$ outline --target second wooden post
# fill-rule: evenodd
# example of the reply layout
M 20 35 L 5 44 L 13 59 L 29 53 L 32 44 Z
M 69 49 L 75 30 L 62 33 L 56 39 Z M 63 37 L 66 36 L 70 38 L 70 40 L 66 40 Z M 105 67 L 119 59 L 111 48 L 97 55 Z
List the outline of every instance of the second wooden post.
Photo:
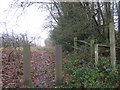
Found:
M 114 71 L 115 69 L 116 71 L 116 52 L 115 48 L 116 50 L 115 43 L 115 36 L 114 23 L 112 22 L 110 22 L 109 27 L 110 41 L 110 51 L 111 59 L 111 63 Z
M 55 77 L 57 86 L 58 85 L 62 83 L 62 46 L 60 45 L 56 45 L 55 49 L 56 51 L 56 75 L 55 73 L 56 76 Z

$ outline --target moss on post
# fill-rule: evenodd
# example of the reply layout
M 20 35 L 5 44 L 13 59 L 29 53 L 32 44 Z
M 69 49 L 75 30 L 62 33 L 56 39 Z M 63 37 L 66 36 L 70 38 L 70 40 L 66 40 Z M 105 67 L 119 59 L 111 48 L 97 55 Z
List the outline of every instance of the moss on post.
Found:
M 77 37 L 74 37 L 74 52 L 76 50 L 77 46 Z
M 95 44 L 95 64 L 97 67 L 98 63 L 98 44 Z

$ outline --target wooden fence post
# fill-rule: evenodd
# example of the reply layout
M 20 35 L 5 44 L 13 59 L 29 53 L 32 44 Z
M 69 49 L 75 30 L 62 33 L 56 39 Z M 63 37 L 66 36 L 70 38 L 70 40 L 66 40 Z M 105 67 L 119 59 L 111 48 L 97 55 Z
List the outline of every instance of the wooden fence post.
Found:
M 76 40 L 77 42 L 77 37 L 74 37 L 74 51 L 75 51 L 77 47 L 77 43 Z
M 24 38 L 23 52 L 23 64 L 24 78 L 24 84 L 27 85 L 31 84 L 31 62 L 30 64 L 31 59 L 30 46 L 30 44 L 29 46 L 27 42 L 26 44 L 27 40 L 26 42 Z
M 109 24 L 109 29 L 110 43 L 110 51 L 111 59 L 111 63 L 114 71 L 115 69 L 116 71 L 116 52 L 115 47 L 116 49 L 115 44 L 115 37 L 114 24 L 115 23 L 111 22 Z
M 97 67 L 98 63 L 98 44 L 95 44 L 95 64 Z
M 94 46 L 94 40 L 91 40 L 90 43 L 90 48 L 91 60 L 93 60 L 93 56 Z
M 56 48 L 56 75 L 55 77 L 56 81 L 57 86 L 58 85 L 62 83 L 62 46 L 60 45 L 56 45 L 55 50 Z

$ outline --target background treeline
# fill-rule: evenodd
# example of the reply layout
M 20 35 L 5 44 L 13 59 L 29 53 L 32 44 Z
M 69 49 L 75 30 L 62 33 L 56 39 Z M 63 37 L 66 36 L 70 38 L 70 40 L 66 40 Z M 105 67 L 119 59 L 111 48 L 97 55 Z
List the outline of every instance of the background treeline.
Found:
M 50 9 L 51 15 L 56 23 L 58 24 L 56 26 L 55 24 L 51 25 L 55 28 L 51 31 L 50 35 L 53 41 L 57 44 L 61 44 L 65 50 L 71 51 L 73 46 L 73 38 L 75 37 L 79 37 L 77 38 L 83 40 L 88 41 L 92 39 L 94 39 L 96 43 L 109 44 L 109 26 L 108 28 L 109 22 L 113 21 L 115 24 L 116 42 L 117 46 L 120 46 L 120 24 L 119 26 L 120 12 L 119 14 L 120 5 L 119 3 L 111 2 L 58 2 L 53 2 L 55 3 L 50 6 L 51 7 Z

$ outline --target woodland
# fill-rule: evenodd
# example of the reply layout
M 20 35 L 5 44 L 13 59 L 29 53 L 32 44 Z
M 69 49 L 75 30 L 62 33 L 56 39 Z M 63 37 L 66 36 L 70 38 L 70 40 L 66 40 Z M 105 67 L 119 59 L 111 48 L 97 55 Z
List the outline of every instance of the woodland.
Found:
M 39 6 L 38 8 L 48 9 L 50 15 L 48 18 L 50 22 L 49 25 L 46 25 L 45 28 L 52 28 L 49 32 L 50 34 L 49 38 L 51 42 L 48 46 L 44 47 L 37 46 L 33 41 L 29 41 L 26 34 L 22 34 L 18 35 L 15 34 L 9 35 L 9 33 L 3 33 L 1 39 L 2 37 L 1 53 L 2 51 L 2 80 L 1 85 L 5 88 L 120 88 L 120 2 L 65 2 L 61 2 L 55 1 L 51 3 L 49 2 L 21 2 L 21 7 L 24 10 L 30 6 L 35 4 Z M 56 60 L 56 45 L 61 45 L 62 49 L 61 50 L 62 55 L 60 55 L 61 61 L 61 67 L 56 66 L 57 61 Z M 28 75 L 30 81 L 26 84 L 24 80 Z M 27 62 L 27 58 L 31 62 L 29 67 L 25 67 L 29 64 L 23 64 Z M 56 84 L 56 77 L 61 77 L 60 82 Z M 30 53 L 28 54 L 25 53 L 25 50 L 27 50 L 30 49 Z M 26 68 L 30 68 L 30 72 L 25 72 Z M 92 47 L 91 45 L 91 41 L 93 41 Z M 27 44 L 28 49 L 25 48 Z M 59 69 L 61 71 L 55 71 Z M 80 41 L 81 42 L 77 42 L 77 40 Z

